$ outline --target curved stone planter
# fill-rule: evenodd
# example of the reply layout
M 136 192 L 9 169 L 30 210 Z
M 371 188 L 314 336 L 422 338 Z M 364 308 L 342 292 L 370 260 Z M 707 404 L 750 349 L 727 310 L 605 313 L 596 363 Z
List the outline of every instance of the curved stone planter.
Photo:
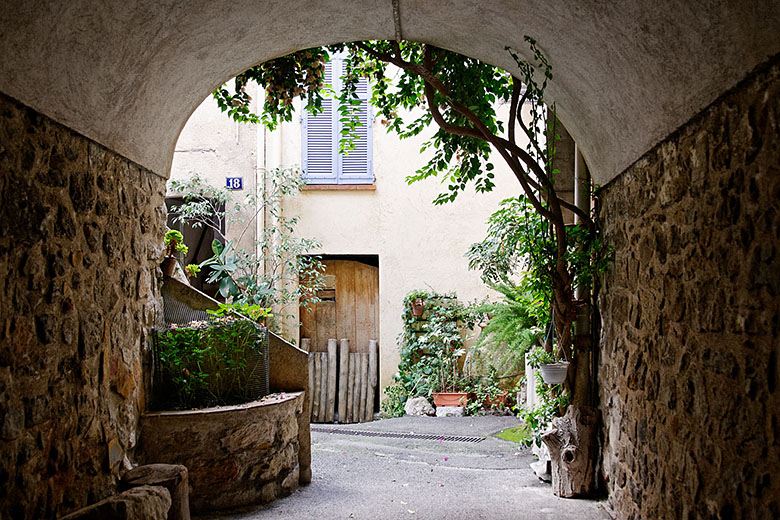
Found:
M 144 463 L 158 463 L 181 464 L 188 468 L 190 485 L 190 507 L 193 512 L 216 510 L 270 502 L 277 498 L 288 495 L 299 486 L 299 468 L 298 415 L 302 413 L 304 404 L 303 392 L 292 392 L 273 398 L 242 405 L 183 411 L 155 412 L 144 414 L 141 419 L 140 457 Z

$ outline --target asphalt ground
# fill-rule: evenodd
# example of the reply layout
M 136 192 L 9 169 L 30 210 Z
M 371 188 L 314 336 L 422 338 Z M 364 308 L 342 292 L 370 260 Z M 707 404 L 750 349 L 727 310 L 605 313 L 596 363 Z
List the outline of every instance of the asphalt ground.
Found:
M 196 517 L 202 519 L 325 519 L 390 520 L 399 519 L 442 520 L 609 519 L 600 503 L 590 500 L 561 499 L 553 496 L 550 485 L 538 480 L 528 465 L 536 458 L 514 443 L 494 437 L 495 433 L 519 424 L 516 417 L 487 416 L 483 417 L 405 417 L 352 425 L 312 425 L 312 459 L 313 479 L 311 484 L 266 506 L 237 510 L 228 513 Z M 485 437 L 481 442 L 459 442 L 447 440 L 354 435 L 347 432 L 356 430 L 366 432 L 384 432 L 457 437 Z

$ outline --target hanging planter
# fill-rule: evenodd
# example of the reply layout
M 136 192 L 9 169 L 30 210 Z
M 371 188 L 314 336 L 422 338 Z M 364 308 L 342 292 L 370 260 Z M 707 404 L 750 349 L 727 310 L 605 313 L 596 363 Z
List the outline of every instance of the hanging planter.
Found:
M 421 317 L 424 312 L 425 308 L 425 300 L 421 298 L 417 298 L 411 302 L 411 312 L 414 317 Z
M 563 383 L 566 379 L 567 374 L 570 363 L 565 361 L 551 364 L 543 364 L 539 366 L 542 378 L 545 383 L 555 385 Z

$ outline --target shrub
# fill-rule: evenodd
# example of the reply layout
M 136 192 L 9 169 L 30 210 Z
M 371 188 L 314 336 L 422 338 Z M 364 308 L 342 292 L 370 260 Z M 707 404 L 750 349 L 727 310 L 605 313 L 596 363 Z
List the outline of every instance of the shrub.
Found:
M 432 292 L 415 290 L 408 294 L 404 300 L 404 310 L 402 317 L 404 327 L 399 337 L 401 359 L 394 379 L 403 389 L 403 402 L 409 397 L 423 396 L 430 397 L 433 392 L 458 390 L 469 384 L 459 371 L 459 359 L 465 353 L 464 344 L 465 331 L 474 326 L 477 318 L 471 307 L 459 303 L 455 295 L 442 295 Z M 419 298 L 425 300 L 425 310 L 423 316 L 414 316 L 411 309 L 413 301 Z
M 156 350 L 160 371 L 159 385 L 155 385 L 154 392 L 158 408 L 179 409 L 235 404 L 251 401 L 260 397 L 254 383 L 264 368 L 265 329 L 246 319 L 229 316 L 222 316 L 206 321 L 193 321 L 184 326 L 173 324 L 166 330 L 158 334 Z

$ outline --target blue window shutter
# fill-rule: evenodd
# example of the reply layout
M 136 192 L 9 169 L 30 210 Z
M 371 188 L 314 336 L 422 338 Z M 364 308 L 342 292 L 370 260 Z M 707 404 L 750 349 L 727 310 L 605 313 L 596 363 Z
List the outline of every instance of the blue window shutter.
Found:
M 370 184 L 374 182 L 372 167 L 372 132 L 373 120 L 368 102 L 370 92 L 368 80 L 364 78 L 358 83 L 357 94 L 362 102 L 357 114 L 361 125 L 355 129 L 356 137 L 353 142 L 354 148 L 345 154 L 339 154 L 339 146 L 342 126 L 340 120 L 340 114 L 337 108 L 338 96 L 323 98 L 323 113 L 312 115 L 306 112 L 303 117 L 303 168 L 305 177 L 310 184 Z M 331 85 L 334 92 L 339 93 L 341 89 L 341 75 L 343 71 L 343 58 L 335 56 L 326 65 L 324 82 Z
M 357 137 L 353 140 L 354 148 L 350 150 L 346 150 L 346 154 L 341 154 L 339 158 L 340 162 L 339 184 L 370 184 L 374 182 L 372 167 L 372 126 L 373 120 L 368 102 L 369 92 L 369 85 L 367 79 L 363 78 L 358 82 L 357 94 L 361 101 L 358 113 L 358 118 L 361 125 L 354 129 Z
M 306 180 L 312 184 L 336 184 L 338 180 L 338 166 L 337 162 L 338 144 L 336 133 L 338 115 L 334 107 L 334 100 L 328 96 L 322 100 L 323 112 L 313 115 L 304 111 L 303 124 L 303 168 Z M 325 69 L 325 83 L 331 83 L 333 76 L 330 66 Z

